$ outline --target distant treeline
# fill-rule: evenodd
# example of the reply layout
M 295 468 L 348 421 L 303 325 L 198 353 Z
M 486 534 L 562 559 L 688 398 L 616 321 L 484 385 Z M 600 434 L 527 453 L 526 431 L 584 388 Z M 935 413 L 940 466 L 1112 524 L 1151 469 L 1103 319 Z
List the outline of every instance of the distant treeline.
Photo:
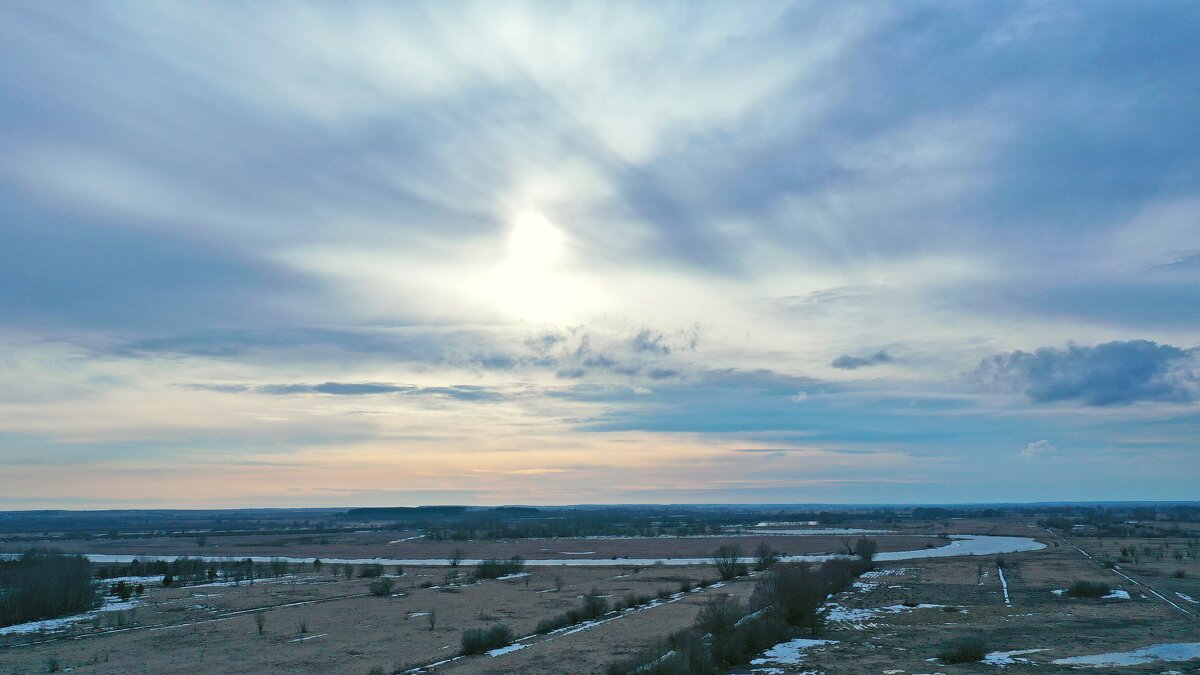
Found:
M 199 557 L 180 557 L 170 561 L 160 560 L 134 560 L 129 563 L 100 565 L 96 571 L 96 578 L 103 580 L 122 577 L 140 577 L 147 576 L 162 577 L 165 585 L 185 585 L 191 583 L 202 583 L 220 580 L 238 582 L 256 579 L 283 576 L 299 565 L 280 559 L 274 559 L 268 562 L 256 562 L 249 558 L 230 560 L 212 560 Z
M 900 516 L 891 510 L 876 510 L 837 512 L 828 511 L 812 512 L 746 508 L 643 507 L 555 508 L 514 507 L 476 508 L 459 506 L 354 509 L 347 511 L 345 518 L 359 522 L 378 523 L 377 527 L 394 530 L 419 530 L 432 540 L 458 540 L 544 538 L 559 538 L 589 536 L 693 536 L 719 534 L 731 527 L 768 520 L 777 522 L 810 521 L 831 525 L 866 520 L 894 521 Z
M 1200 536 L 1200 507 L 1177 506 L 1164 508 L 1144 507 L 1115 508 L 1111 507 L 1064 507 L 1051 510 L 1048 516 L 1038 520 L 1038 524 L 1044 527 L 1070 532 L 1084 528 L 1093 536 L 1155 538 L 1169 537 L 1186 538 Z
M 101 598 L 93 581 L 87 559 L 81 556 L 64 554 L 46 550 L 30 550 L 16 560 L 0 560 L 0 626 L 52 618 L 93 609 L 100 604 Z

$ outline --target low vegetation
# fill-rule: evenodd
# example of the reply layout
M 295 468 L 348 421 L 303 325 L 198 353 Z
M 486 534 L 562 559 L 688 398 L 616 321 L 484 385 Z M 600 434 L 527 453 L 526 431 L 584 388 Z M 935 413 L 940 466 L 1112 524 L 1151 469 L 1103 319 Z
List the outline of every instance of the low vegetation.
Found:
M 371 594 L 378 597 L 386 597 L 391 594 L 394 584 L 394 580 L 390 578 L 379 578 L 369 584 L 368 589 Z
M 1067 594 L 1072 597 L 1081 598 L 1102 598 L 1111 593 L 1111 589 L 1110 585 L 1104 582 L 1090 581 L 1076 581 L 1068 589 Z
M 472 655 L 507 646 L 513 642 L 513 633 L 508 627 L 502 624 L 498 624 L 488 629 L 470 629 L 464 632 L 461 639 L 461 654 L 466 655 Z
M 535 631 L 540 634 L 548 633 L 558 629 L 596 619 L 606 614 L 609 610 L 607 601 L 597 589 L 593 588 L 584 598 L 580 607 L 568 611 L 556 616 L 539 621 Z M 640 604 L 649 603 L 651 599 L 629 594 L 626 598 L 631 601 L 635 600 Z
M 523 572 L 525 564 L 524 560 L 518 556 L 514 556 L 506 560 L 492 560 L 494 559 L 483 560 L 476 566 L 474 576 L 479 579 L 494 579 Z
M 988 651 L 987 642 L 980 636 L 970 636 L 957 639 L 943 646 L 938 655 L 938 659 L 945 664 L 952 664 L 969 663 L 982 661 Z
M 635 672 L 641 675 L 717 675 L 745 663 L 764 650 L 793 636 L 797 628 L 806 628 L 815 635 L 823 625 L 822 606 L 827 597 L 844 589 L 858 576 L 872 568 L 870 561 L 861 558 L 830 560 L 818 566 L 807 563 L 774 564 L 769 574 L 757 583 L 748 606 L 727 595 L 718 595 L 710 599 L 697 616 L 691 627 L 674 633 L 655 647 L 611 664 L 606 671 L 612 675 L 624 675 Z
M 30 550 L 16 560 L 0 562 L 0 626 L 10 625 L 82 612 L 98 607 L 102 599 L 91 577 L 87 559 L 81 556 L 64 554 L 47 550 Z

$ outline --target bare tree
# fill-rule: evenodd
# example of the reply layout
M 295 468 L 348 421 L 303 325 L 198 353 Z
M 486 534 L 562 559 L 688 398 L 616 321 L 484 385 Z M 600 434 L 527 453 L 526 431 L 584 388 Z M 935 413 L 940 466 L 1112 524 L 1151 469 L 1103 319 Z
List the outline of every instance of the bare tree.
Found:
M 854 547 L 854 554 L 866 562 L 871 562 L 878 549 L 878 545 L 876 541 L 862 536 L 856 543 Z
M 463 559 L 464 554 L 461 548 L 456 548 L 451 552 L 449 560 L 451 567 L 455 567 L 459 566 Z
M 765 570 L 769 568 L 778 561 L 779 552 L 764 541 L 757 546 L 755 553 L 758 560 L 756 567 L 760 570 Z
M 428 613 L 428 622 L 429 630 L 432 631 L 436 628 L 436 610 L 431 608 Z
M 255 623 L 259 635 L 263 635 L 266 622 L 266 614 L 262 611 L 257 611 L 254 616 Z
M 738 575 L 742 568 L 740 546 L 733 544 L 724 544 L 717 549 L 713 554 L 712 561 L 721 579 L 726 581 L 734 579 Z
M 556 593 L 562 590 L 564 583 L 564 578 L 560 575 L 556 575 L 554 578 L 554 585 Z

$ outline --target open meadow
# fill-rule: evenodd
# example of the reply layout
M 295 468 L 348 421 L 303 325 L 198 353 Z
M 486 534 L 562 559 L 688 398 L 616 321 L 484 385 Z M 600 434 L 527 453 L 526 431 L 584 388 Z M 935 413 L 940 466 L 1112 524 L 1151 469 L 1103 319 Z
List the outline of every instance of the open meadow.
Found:
M 418 531 L 337 533 L 311 541 L 274 535 L 213 537 L 198 547 L 195 537 L 155 537 L 110 541 L 85 537 L 53 539 L 62 551 L 89 554 L 105 599 L 101 607 L 67 617 L 0 628 L 0 674 L 66 671 L 83 673 L 288 672 L 409 673 L 674 673 L 685 658 L 686 632 L 705 626 L 701 638 L 711 644 L 771 620 L 771 612 L 790 601 L 769 593 L 789 569 L 827 567 L 833 563 L 793 562 L 806 555 L 839 554 L 844 563 L 860 540 L 870 540 L 874 563 L 859 563 L 830 597 L 817 597 L 812 620 L 792 620 L 760 635 L 738 637 L 755 651 L 720 668 L 729 673 L 901 673 L 1064 672 L 1100 666 L 1115 672 L 1194 672 L 1200 657 L 1200 568 L 1195 530 L 1171 530 L 1184 536 L 1090 536 L 1077 530 L 1047 528 L 1029 516 L 856 523 L 854 528 L 736 527 L 726 534 L 698 536 L 538 538 L 505 540 L 430 541 Z M 1024 550 L 954 556 L 959 543 L 1008 545 L 1025 541 Z M 168 587 L 148 561 L 185 555 Z M 737 545 L 737 566 L 723 575 L 712 552 Z M 773 555 L 788 554 L 775 562 L 756 559 L 764 544 Z M 400 559 L 426 558 L 427 564 L 395 563 Z

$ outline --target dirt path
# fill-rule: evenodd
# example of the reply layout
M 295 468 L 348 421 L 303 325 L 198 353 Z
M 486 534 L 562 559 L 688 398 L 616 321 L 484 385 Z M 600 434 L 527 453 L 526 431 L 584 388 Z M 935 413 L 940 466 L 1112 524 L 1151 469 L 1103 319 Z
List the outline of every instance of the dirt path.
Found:
M 1177 604 L 1162 594 L 1146 583 L 1134 577 L 1115 567 L 1110 568 L 1097 561 L 1103 568 L 1121 577 L 1145 590 L 1164 602 L 1171 607 L 1194 619 L 1200 620 L 1200 616 Z M 1063 543 L 1069 546 L 1090 560 L 1096 561 L 1096 558 L 1072 542 L 1062 539 Z M 1047 532 L 1053 537 L 1058 537 L 1048 529 Z

